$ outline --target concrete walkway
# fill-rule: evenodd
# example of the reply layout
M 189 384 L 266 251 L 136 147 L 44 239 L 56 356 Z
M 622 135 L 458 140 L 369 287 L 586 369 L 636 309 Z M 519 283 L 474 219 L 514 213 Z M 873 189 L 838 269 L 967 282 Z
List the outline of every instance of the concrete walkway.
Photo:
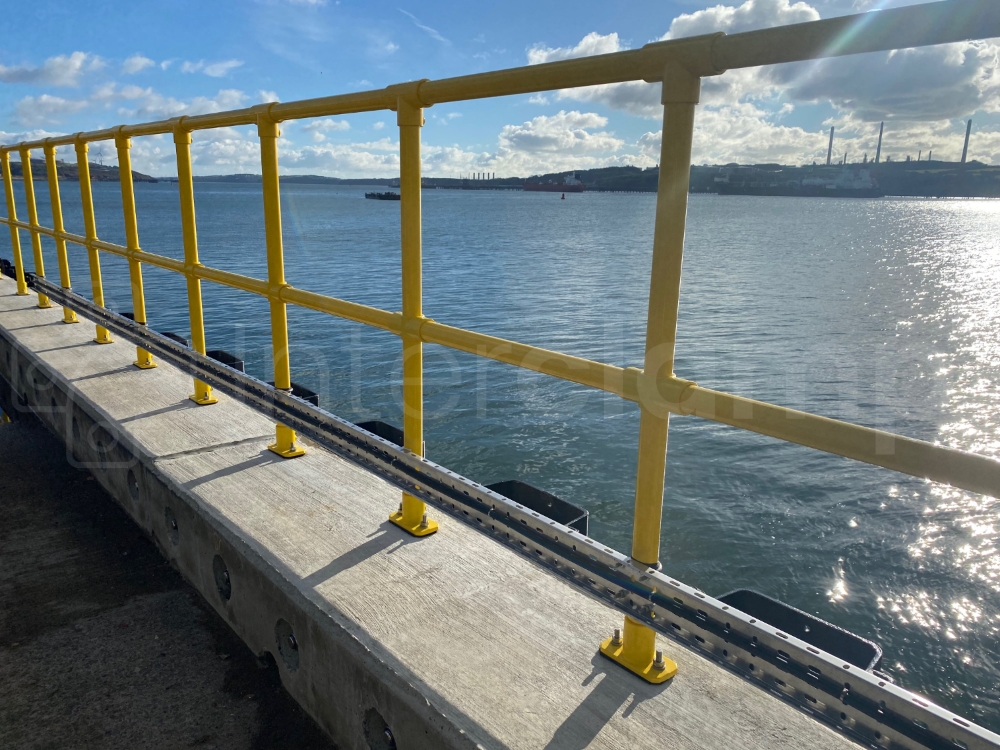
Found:
M 24 417 L 12 424 L 0 424 L 0 675 L 0 748 L 80 748 L 215 748 L 230 750 L 333 748 L 332 743 L 282 688 L 275 664 L 261 665 L 245 645 L 164 560 L 154 545 L 88 473 L 68 464 L 65 446 L 34 419 Z

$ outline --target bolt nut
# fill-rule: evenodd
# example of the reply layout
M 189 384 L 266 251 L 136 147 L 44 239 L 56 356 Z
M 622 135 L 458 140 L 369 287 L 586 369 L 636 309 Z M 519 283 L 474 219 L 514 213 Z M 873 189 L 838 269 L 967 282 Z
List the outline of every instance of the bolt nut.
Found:
M 427 528 L 429 524 L 428 520 L 428 516 L 426 512 L 424 512 L 422 518 L 420 528 L 425 529 Z
M 297 651 L 298 647 L 297 642 L 293 634 L 289 634 L 287 639 L 289 645 L 291 649 Z
M 622 646 L 621 628 L 615 628 L 613 633 L 612 644 L 616 646 Z
M 653 662 L 653 667 L 658 670 L 661 670 L 665 669 L 665 662 L 662 650 L 656 650 L 655 654 L 655 658 Z

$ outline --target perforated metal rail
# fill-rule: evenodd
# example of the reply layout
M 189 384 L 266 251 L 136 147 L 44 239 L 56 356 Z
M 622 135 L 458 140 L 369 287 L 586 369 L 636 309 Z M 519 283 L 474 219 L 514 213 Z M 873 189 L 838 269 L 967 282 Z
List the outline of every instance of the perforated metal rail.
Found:
M 423 466 L 423 343 L 434 343 L 616 394 L 640 405 L 640 420 L 631 559 L 643 571 L 659 561 L 668 422 L 671 414 L 692 415 L 978 493 L 1000 496 L 1000 462 L 991 458 L 704 388 L 674 373 L 675 346 L 694 121 L 702 77 L 719 75 L 727 70 L 1000 36 L 1000 3 L 995 0 L 949 0 L 896 9 L 730 35 L 720 33 L 648 44 L 637 50 L 433 81 L 413 81 L 375 90 L 113 128 L 0 147 L 8 216 L 0 220 L 9 225 L 19 293 L 28 294 L 19 230 L 27 230 L 31 237 L 39 307 L 63 303 L 65 323 L 76 322 L 75 310 L 87 309 L 96 320 L 96 343 L 110 343 L 111 332 L 125 330 L 93 311 L 104 307 L 99 253 L 106 252 L 128 259 L 135 323 L 147 323 L 141 264 L 151 264 L 186 277 L 193 358 L 206 352 L 201 290 L 203 280 L 262 296 L 269 301 L 275 385 L 283 393 L 292 388 L 286 308 L 289 303 L 382 329 L 400 336 L 403 352 L 404 460 L 394 457 L 394 465 Z M 422 305 L 420 128 L 424 125 L 423 109 L 435 104 L 631 81 L 659 82 L 664 111 L 644 362 L 642 368 L 620 367 L 449 326 L 424 316 Z M 395 110 L 399 127 L 402 295 L 400 312 L 387 311 L 294 288 L 285 281 L 279 186 L 278 135 L 281 121 L 383 110 Z M 268 275 L 265 281 L 204 266 L 199 262 L 191 153 L 192 135 L 204 129 L 256 124 L 260 141 L 263 203 Z M 185 259 L 179 260 L 143 251 L 139 241 L 130 159 L 131 138 L 171 133 L 176 151 Z M 88 143 L 114 139 L 118 154 L 127 245 L 123 246 L 98 239 L 89 174 Z M 622 639 L 605 639 L 602 653 L 653 683 L 671 677 L 673 665 L 656 652 L 652 613 L 661 616 L 655 609 L 629 608 Z M 55 156 L 59 146 L 73 146 L 77 155 L 85 235 L 64 231 Z M 314 432 L 320 428 L 287 394 L 273 395 L 271 413 L 278 421 L 272 450 L 289 459 L 303 454 L 295 429 Z M 433 533 L 438 524 L 426 514 L 427 489 L 404 489 L 400 510 L 390 520 L 417 536 Z M 94 305 L 72 296 L 66 242 L 86 246 Z M 38 220 L 30 158 L 35 149 L 45 151 L 53 227 L 42 227 Z M 205 406 L 215 403 L 211 387 L 220 380 L 202 358 L 186 360 L 196 371 L 192 401 Z M 10 153 L 21 154 L 28 222 L 17 220 Z M 60 270 L 59 287 L 44 280 L 42 237 L 54 239 Z M 157 338 L 137 343 L 136 367 L 155 368 L 153 353 L 167 351 Z M 719 638 L 695 622 L 686 630 L 716 648 Z M 758 656 L 753 675 L 767 672 L 766 661 Z M 814 680 L 813 693 L 831 673 L 828 668 Z M 842 721 L 863 722 L 853 707 Z M 887 699 L 881 716 L 890 715 L 896 703 Z M 944 726 L 962 728 L 961 720 L 947 717 Z M 804 692 L 810 683 L 782 682 Z M 925 723 L 949 736 L 929 715 Z M 760 654 L 769 640 L 756 634 Z M 254 393 L 256 381 L 239 381 Z M 132 336 L 153 337 L 137 327 Z M 858 694 L 854 678 L 848 693 Z

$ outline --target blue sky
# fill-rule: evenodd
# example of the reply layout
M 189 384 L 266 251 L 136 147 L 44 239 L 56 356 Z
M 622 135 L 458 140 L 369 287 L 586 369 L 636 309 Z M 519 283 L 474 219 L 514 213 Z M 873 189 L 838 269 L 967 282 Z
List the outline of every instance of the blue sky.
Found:
M 864 0 L 727 0 L 712 6 L 702 0 L 645 0 L 487 3 L 306 0 L 245 0 L 241 2 L 77 3 L 48 0 L 8 8 L 0 24 L 0 140 L 5 141 L 244 106 L 275 99 L 285 101 L 377 87 L 418 78 L 436 78 L 635 47 L 657 39 L 720 30 L 732 32 L 911 3 Z M 886 152 L 898 159 L 933 149 L 940 158 L 958 158 L 966 117 L 976 116 L 973 156 L 1000 164 L 1000 74 L 997 69 L 1000 46 L 987 42 L 757 71 L 739 71 L 706 81 L 695 141 L 696 162 L 773 161 L 804 163 L 825 157 L 827 128 L 838 125 L 838 152 L 853 160 L 873 151 L 879 120 L 887 119 Z M 656 88 L 636 84 L 428 108 L 424 133 L 426 174 L 449 176 L 481 170 L 506 175 L 621 164 L 654 165 L 660 143 Z M 398 151 L 393 112 L 289 124 L 281 147 L 283 171 L 348 176 L 388 176 L 398 172 Z M 259 172 L 255 139 L 249 129 L 229 129 L 196 134 L 195 170 L 201 173 Z M 135 139 L 134 168 L 157 175 L 173 175 L 172 145 L 167 138 Z

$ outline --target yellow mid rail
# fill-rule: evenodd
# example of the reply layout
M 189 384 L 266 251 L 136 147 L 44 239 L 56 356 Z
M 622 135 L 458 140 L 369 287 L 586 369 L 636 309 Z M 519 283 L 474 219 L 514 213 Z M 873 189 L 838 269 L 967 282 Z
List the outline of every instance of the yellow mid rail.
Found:
M 62 288 L 71 288 L 66 242 L 87 247 L 94 303 L 104 306 L 99 255 L 102 250 L 128 259 L 135 321 L 146 323 L 142 276 L 143 262 L 186 277 L 193 349 L 206 353 L 200 282 L 211 281 L 269 299 L 275 388 L 289 391 L 291 383 L 286 307 L 289 303 L 390 331 L 402 339 L 403 361 L 404 448 L 423 455 L 422 345 L 430 342 L 614 393 L 641 406 L 632 556 L 640 565 L 658 566 L 669 414 L 689 414 L 978 493 L 1000 496 L 1000 461 L 704 388 L 673 374 L 693 128 L 702 78 L 740 68 L 1000 36 L 1000 4 L 994 0 L 949 0 L 941 2 L 732 35 L 716 34 L 649 44 L 637 50 L 434 81 L 420 80 L 376 90 L 119 127 L 0 147 L 7 211 L 16 270 L 18 294 L 27 294 L 18 230 L 30 232 L 36 275 L 44 276 L 41 236 L 55 239 Z M 423 109 L 433 104 L 639 80 L 661 84 L 664 113 L 644 364 L 643 369 L 618 367 L 446 325 L 422 315 L 420 129 L 424 124 Z M 390 312 L 291 287 L 284 276 L 277 140 L 281 121 L 381 110 L 395 110 L 400 131 L 402 311 Z M 199 130 L 256 124 L 260 141 L 268 278 L 260 280 L 204 266 L 199 262 L 191 155 L 192 134 Z M 172 133 L 176 151 L 185 260 L 181 261 L 142 251 L 138 237 L 130 158 L 131 137 Z M 89 143 L 113 139 L 118 152 L 127 246 L 100 241 L 96 229 L 87 155 Z M 624 631 L 602 643 L 602 652 L 653 683 L 670 678 L 677 668 L 655 650 L 654 631 L 626 616 Z M 64 231 L 55 158 L 56 147 L 73 145 L 76 150 L 86 236 Z M 52 229 L 39 225 L 30 165 L 31 151 L 44 150 L 52 209 Z M 421 500 L 405 494 L 392 521 L 420 537 L 437 529 Z M 17 220 L 9 156 L 16 150 L 22 162 L 28 222 Z M 271 450 L 289 459 L 304 453 L 292 429 L 279 423 Z M 216 403 L 209 385 L 196 381 L 191 399 L 202 406 Z M 156 367 L 151 355 L 139 348 L 136 367 Z M 96 343 L 110 343 L 108 331 L 97 326 Z M 77 323 L 74 311 L 64 310 L 65 323 Z M 39 294 L 39 308 L 51 303 Z

